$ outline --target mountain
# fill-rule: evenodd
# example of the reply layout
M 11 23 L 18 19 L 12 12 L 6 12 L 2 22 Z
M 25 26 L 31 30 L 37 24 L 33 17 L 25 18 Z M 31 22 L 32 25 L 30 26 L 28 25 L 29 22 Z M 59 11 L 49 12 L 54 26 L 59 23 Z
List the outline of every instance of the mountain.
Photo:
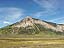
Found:
M 51 32 L 56 33 L 62 34 L 61 33 L 63 34 L 64 32 L 64 24 L 58 24 L 50 22 L 49 22 L 42 20 L 36 19 L 29 16 L 27 16 L 27 17 L 20 21 L 13 24 L 0 29 L 0 34 L 37 34 L 41 32 L 48 33 L 53 33 Z

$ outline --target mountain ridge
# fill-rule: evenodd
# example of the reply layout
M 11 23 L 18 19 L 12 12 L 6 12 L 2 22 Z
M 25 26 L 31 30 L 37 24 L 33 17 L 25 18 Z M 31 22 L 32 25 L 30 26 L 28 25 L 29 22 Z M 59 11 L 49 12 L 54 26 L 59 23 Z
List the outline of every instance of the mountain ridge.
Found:
M 42 20 L 37 19 L 27 16 L 29 17 L 27 17 L 20 22 L 19 26 L 17 25 L 16 27 L 21 27 L 22 25 L 22 27 L 26 25 L 28 26 L 29 25 L 33 25 L 33 23 L 38 24 L 40 24 L 47 28 L 48 28 L 58 31 L 63 32 L 64 29 L 64 25 L 63 24 L 61 25 L 62 24 L 58 24 L 50 22 L 49 22 Z M 62 27 L 63 29 L 63 30 L 61 29 Z M 60 30 L 57 29 L 59 29 L 60 27 Z M 57 28 L 57 27 L 58 27 L 59 28 Z
M 58 33 L 56 32 L 60 33 L 58 32 L 63 33 L 64 31 L 64 24 L 58 24 L 50 22 L 49 22 L 42 20 L 36 19 L 29 16 L 25 18 L 20 21 L 13 24 L 0 29 L 1 31 L 0 32 L 8 34 L 8 33 L 15 34 L 35 34 L 41 32 L 51 32 L 52 33 L 53 32 Z

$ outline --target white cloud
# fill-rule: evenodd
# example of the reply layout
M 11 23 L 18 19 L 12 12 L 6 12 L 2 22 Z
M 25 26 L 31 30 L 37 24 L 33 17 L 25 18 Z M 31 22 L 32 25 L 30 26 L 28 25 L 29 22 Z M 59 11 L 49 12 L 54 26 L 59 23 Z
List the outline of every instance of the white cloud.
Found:
M 51 16 L 58 13 L 58 12 L 46 11 L 40 11 L 35 13 L 31 16 L 38 16 L 36 17 L 47 16 L 45 17 L 50 16 Z
M 56 8 L 58 5 L 58 1 L 56 0 L 33 0 L 42 7 L 48 10 L 56 9 Z
M 12 24 L 10 22 L 6 21 L 2 22 L 5 24 Z
M 64 20 L 64 17 L 60 17 L 62 18 L 58 18 L 50 20 L 50 21 L 54 22 L 52 21 L 56 21 Z M 61 21 L 61 22 L 62 22 L 63 21 Z
M 58 17 L 60 18 L 56 18 L 48 21 L 53 22 L 60 24 L 64 24 L 64 17 Z
M 38 12 L 35 13 L 35 14 L 37 17 L 44 16 L 48 16 L 58 13 L 56 11 L 58 8 L 58 1 L 56 0 L 33 0 L 34 2 L 38 4 L 38 5 L 42 7 L 42 10 Z M 43 10 L 44 8 L 44 12 Z M 39 15 L 40 16 L 38 16 L 38 15 Z
M 17 19 L 23 15 L 25 14 L 23 12 L 25 11 L 23 9 L 10 7 L 2 7 L 4 8 L 0 8 L 0 17 L 1 15 L 0 19 L 11 21 L 12 19 L 12 21 Z

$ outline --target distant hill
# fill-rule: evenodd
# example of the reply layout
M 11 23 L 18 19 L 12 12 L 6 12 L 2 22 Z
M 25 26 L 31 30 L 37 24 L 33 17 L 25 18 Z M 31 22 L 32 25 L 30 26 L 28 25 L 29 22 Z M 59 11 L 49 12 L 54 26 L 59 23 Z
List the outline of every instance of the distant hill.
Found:
M 36 19 L 28 16 L 28 17 L 25 18 L 19 22 L 17 22 L 13 24 L 0 29 L 0 34 L 39 34 L 41 31 L 41 33 L 52 34 L 64 34 L 64 25 L 62 24 L 58 24 L 50 22 L 49 22 L 42 20 Z

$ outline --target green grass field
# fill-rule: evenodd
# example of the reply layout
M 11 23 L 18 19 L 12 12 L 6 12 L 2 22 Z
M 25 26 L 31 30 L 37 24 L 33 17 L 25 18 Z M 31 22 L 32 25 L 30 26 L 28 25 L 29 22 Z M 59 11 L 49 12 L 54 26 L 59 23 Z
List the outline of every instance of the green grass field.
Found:
M 9 36 L 5 37 L 7 36 L 4 37 L 0 37 L 0 48 L 64 48 L 64 36 L 55 36 L 57 37 L 53 36 L 49 36 L 49 35 L 44 37 L 43 35 L 15 35 L 17 36 L 14 35 L 12 39 L 12 36 L 7 37 Z M 20 36 L 21 36 L 21 37 L 20 38 Z
M 4 39 L 0 39 L 0 48 L 44 48 L 42 47 L 47 48 L 64 48 L 64 40 L 62 39 L 40 39 L 34 38 L 36 39 L 30 38 L 6 38 Z
M 47 29 L 43 27 L 43 26 L 38 24 L 34 24 L 34 28 L 33 26 L 32 29 L 20 28 L 16 28 L 12 29 L 12 26 L 8 26 L 4 28 L 1 28 L 0 31 L 0 48 L 64 48 L 64 32 L 56 32 L 50 29 Z M 29 28 L 29 27 L 30 26 L 26 27 Z M 14 30 L 14 31 L 13 32 L 13 30 Z

